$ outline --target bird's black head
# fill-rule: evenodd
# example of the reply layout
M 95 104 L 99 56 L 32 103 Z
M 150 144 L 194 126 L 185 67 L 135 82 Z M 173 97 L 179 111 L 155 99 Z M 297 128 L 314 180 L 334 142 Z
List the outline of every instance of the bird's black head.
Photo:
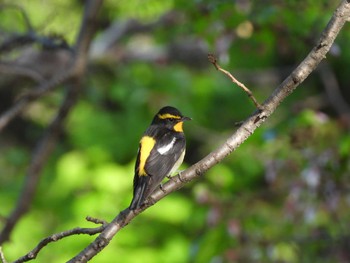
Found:
M 166 126 L 168 128 L 178 132 L 183 132 L 182 126 L 183 122 L 187 120 L 191 120 L 191 118 L 183 116 L 179 110 L 175 108 L 170 106 L 166 106 L 166 107 L 161 108 L 158 113 L 154 116 L 152 123 L 153 124 L 162 124 Z

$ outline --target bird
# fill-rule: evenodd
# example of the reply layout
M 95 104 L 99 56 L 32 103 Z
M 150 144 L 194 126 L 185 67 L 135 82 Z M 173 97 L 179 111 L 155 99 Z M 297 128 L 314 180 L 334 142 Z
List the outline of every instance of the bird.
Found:
M 183 116 L 179 110 L 174 107 L 166 106 L 159 110 L 157 114 L 154 117 L 150 125 L 146 130 L 140 140 L 135 165 L 135 171 L 133 183 L 133 197 L 129 207 L 130 210 L 135 210 L 143 205 L 145 201 L 155 190 L 161 183 L 164 178 L 176 172 L 179 167 L 182 163 L 184 159 L 186 148 L 186 141 L 183 129 L 183 122 L 192 119 L 189 117 Z

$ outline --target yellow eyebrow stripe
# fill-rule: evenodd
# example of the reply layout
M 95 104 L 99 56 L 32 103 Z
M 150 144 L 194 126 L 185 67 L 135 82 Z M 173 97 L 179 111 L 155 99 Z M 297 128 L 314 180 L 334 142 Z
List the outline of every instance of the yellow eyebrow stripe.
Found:
M 167 113 L 163 114 L 158 114 L 158 117 L 161 119 L 171 119 L 169 118 L 177 119 L 181 119 L 181 117 L 176 115 L 168 114 L 170 113 Z
M 140 142 L 140 151 L 139 170 L 139 176 L 146 176 L 147 174 L 145 170 L 145 167 L 146 161 L 150 154 L 156 142 L 153 138 L 148 136 L 143 136 Z

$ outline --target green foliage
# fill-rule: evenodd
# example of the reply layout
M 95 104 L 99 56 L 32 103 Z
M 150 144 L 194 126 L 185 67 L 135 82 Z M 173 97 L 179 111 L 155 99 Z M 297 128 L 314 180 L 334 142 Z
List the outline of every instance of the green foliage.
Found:
M 144 1 L 138 0 L 133 0 L 129 1 L 121 1 L 117 3 L 119 4 L 114 4 L 117 10 L 117 14 L 113 15 L 122 18 L 133 18 L 145 21 L 153 20 L 158 17 L 162 15 L 166 12 L 172 9 L 174 0 L 160 1 L 162 0 L 148 0 Z M 142 5 L 142 8 L 139 6 Z M 111 0 L 111 4 L 113 4 Z
M 113 258 L 123 262 L 244 262 L 339 262 L 342 256 L 350 260 L 348 247 L 350 214 L 349 210 L 350 134 L 321 95 L 320 81 L 315 74 L 282 104 L 272 117 L 235 152 L 199 179 L 161 201 L 139 216 L 116 236 L 108 247 L 92 261 L 109 263 Z M 44 170 L 35 200 L 29 212 L 16 227 L 10 242 L 4 244 L 3 249 L 8 259 L 12 260 L 28 252 L 43 238 L 53 233 L 77 227 L 95 227 L 92 223 L 83 221 L 87 215 L 108 220 L 130 204 L 132 193 L 133 168 L 139 139 L 157 110 L 163 105 L 175 105 L 194 120 L 184 126 L 188 142 L 185 167 L 197 161 L 224 142 L 236 128 L 235 123 L 243 120 L 255 110 L 246 94 L 210 65 L 194 69 L 177 62 L 125 60 L 92 62 L 80 99 L 70 114 L 56 150 Z M 144 33 L 155 45 L 166 45 L 188 37 L 202 39 L 210 51 L 214 51 L 220 39 L 231 38 L 222 65 L 250 87 L 261 103 L 278 84 L 271 81 L 263 82 L 255 76 L 268 76 L 267 69 L 275 68 L 280 79 L 307 54 L 325 25 L 338 1 L 166 1 L 154 0 L 144 2 L 133 0 L 128 1 L 106 1 L 102 13 L 108 24 L 132 18 L 145 23 L 154 21 L 169 10 L 174 10 L 182 14 L 176 25 Z M 19 194 L 35 142 L 5 134 L 0 140 L 0 225 L 15 205 Z M 61 34 L 72 43 L 78 28 L 82 9 L 79 2 L 65 1 L 33 1 L 10 1 L 22 5 L 38 32 Z M 93 240 L 91 236 L 74 236 L 48 245 L 39 255 L 37 262 L 65 262 Z M 349 30 L 344 30 L 336 41 L 343 57 L 330 56 L 329 62 L 342 86 L 348 85 L 348 71 L 350 67 Z M 43 99 L 26 112 L 24 119 L 31 124 L 45 128 L 50 118 L 53 106 L 58 106 L 62 98 L 57 92 L 49 99 Z M 26 30 L 18 11 L 2 9 L 0 17 L 0 26 L 14 32 L 22 32 Z M 117 52 L 127 52 L 125 46 L 132 40 L 127 36 L 120 40 Z M 241 26 L 249 27 L 242 36 L 239 32 Z M 22 128 L 33 134 L 33 126 Z M 308 105 L 316 99 L 318 103 Z

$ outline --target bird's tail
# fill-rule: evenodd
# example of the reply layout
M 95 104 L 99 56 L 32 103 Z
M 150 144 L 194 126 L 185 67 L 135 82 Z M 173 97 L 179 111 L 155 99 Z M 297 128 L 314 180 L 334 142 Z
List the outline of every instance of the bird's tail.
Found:
M 150 180 L 149 176 L 141 176 L 138 178 L 138 182 L 137 185 L 134 189 L 134 194 L 133 198 L 129 207 L 130 210 L 134 210 L 140 207 L 144 202 L 147 197 L 146 194 L 146 187 L 147 189 L 149 178 Z

